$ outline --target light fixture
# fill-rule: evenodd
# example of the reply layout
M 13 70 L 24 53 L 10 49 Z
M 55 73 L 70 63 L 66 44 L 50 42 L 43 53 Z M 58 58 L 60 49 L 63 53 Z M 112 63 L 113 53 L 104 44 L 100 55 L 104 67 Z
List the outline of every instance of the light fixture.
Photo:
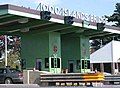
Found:
M 67 24 L 72 25 L 74 22 L 74 17 L 70 16 L 65 16 L 64 19 L 64 23 Z
M 19 31 L 21 32 L 28 32 L 29 30 L 29 28 L 24 28 Z
M 28 18 L 22 18 L 17 21 L 20 23 L 27 23 L 28 22 Z

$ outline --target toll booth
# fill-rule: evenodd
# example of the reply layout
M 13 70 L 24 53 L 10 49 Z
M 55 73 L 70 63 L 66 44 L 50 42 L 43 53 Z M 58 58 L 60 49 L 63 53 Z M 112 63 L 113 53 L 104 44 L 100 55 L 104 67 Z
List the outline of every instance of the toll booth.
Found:
M 81 59 L 81 73 L 89 73 L 90 71 L 90 60 L 88 59 Z
M 11 5 L 6 4 L 8 5 L 0 5 L 0 34 L 2 35 L 6 34 L 7 35 L 16 35 L 21 36 L 21 51 L 20 58 L 25 61 L 24 69 L 30 69 L 35 68 L 39 70 L 45 71 L 49 71 L 52 73 L 61 73 L 62 68 L 63 69 L 68 69 L 68 72 L 72 73 L 77 72 L 82 72 L 82 73 L 90 71 L 90 67 L 89 69 L 90 63 L 89 40 L 90 38 L 94 38 L 113 34 L 116 34 L 120 31 L 117 29 L 111 28 L 107 26 L 105 28 L 103 23 L 87 22 L 81 19 L 76 18 L 71 16 L 63 16 L 56 14 L 54 14 L 48 11 L 43 11 L 35 10 L 28 8 Z
M 54 73 L 61 73 L 61 58 L 57 57 L 49 57 L 49 64 L 50 62 L 49 67 L 49 72 Z
M 62 70 L 61 65 L 61 58 L 56 56 L 57 55 L 54 55 L 48 58 L 45 58 L 45 68 L 48 68 L 48 71 L 52 73 L 61 73 L 61 68 Z M 35 64 L 39 67 L 37 68 L 35 68 L 39 70 L 42 66 L 41 65 L 41 61 L 39 66 L 39 63 L 37 63 Z M 41 70 L 40 69 L 40 71 L 41 71 Z

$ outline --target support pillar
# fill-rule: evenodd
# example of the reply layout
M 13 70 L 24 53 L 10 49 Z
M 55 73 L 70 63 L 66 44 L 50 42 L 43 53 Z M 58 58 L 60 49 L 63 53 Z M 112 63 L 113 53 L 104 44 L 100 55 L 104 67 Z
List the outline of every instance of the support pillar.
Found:
M 111 74 L 114 74 L 115 72 L 115 63 L 113 61 L 111 64 Z
M 116 75 L 119 71 L 118 68 L 119 70 L 118 62 L 116 62 L 115 65 L 115 73 Z
M 93 67 L 93 63 L 90 63 L 90 67 L 91 71 L 94 71 Z
M 104 72 L 104 64 L 102 63 L 100 63 L 100 71 L 103 72 Z
M 80 35 L 80 59 L 81 59 L 81 71 L 82 73 L 90 72 L 90 51 L 89 51 L 90 50 L 90 47 L 89 47 L 90 43 L 89 43 L 89 37 L 88 36 Z M 84 66 L 82 66 L 83 64 Z M 88 64 L 89 63 L 89 64 Z M 89 65 L 89 66 L 88 66 Z

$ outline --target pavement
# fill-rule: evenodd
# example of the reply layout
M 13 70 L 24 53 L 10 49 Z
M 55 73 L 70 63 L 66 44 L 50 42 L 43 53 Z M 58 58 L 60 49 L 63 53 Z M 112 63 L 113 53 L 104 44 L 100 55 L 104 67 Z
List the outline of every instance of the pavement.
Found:
M 54 86 L 42 87 L 38 86 L 40 85 L 34 84 L 0 84 L 0 88 L 120 88 L 120 85 L 110 85 L 96 86 L 92 87 L 80 86 Z
M 40 88 L 40 86 L 36 84 L 0 84 L 0 88 Z

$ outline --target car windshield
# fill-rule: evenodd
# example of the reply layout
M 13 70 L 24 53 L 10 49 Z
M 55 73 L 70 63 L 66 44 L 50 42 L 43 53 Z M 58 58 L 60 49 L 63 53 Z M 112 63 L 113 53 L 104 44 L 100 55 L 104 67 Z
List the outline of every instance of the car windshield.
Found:
M 0 69 L 0 73 L 4 73 L 4 69 Z

